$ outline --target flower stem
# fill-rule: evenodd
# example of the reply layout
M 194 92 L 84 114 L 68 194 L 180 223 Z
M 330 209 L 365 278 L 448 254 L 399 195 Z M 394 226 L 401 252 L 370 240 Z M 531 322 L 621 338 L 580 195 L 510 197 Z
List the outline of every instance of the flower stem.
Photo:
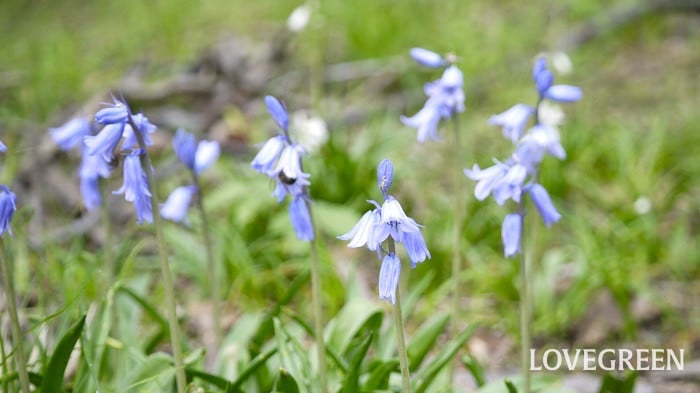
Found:
M 450 327 L 450 331 L 453 337 L 457 335 L 458 329 L 458 317 L 460 313 L 460 281 L 459 279 L 461 271 L 461 243 L 462 205 L 464 199 L 462 193 L 463 189 L 462 184 L 464 177 L 460 160 L 458 159 L 465 153 L 461 151 L 458 119 L 456 115 L 452 118 L 454 135 L 454 157 L 456 162 L 453 194 L 454 198 L 453 217 L 454 215 L 452 262 L 452 311 Z M 449 370 L 450 381 L 453 381 L 456 363 L 452 361 Z
M 397 339 L 397 345 L 399 354 L 400 368 L 402 376 L 403 393 L 411 393 L 410 371 L 408 364 L 407 353 L 404 334 L 404 330 L 402 312 L 400 298 L 400 288 L 397 288 L 395 295 L 394 316 Z M 388 248 L 390 253 L 395 253 L 395 243 L 393 238 L 389 237 L 388 240 Z
M 520 211 L 523 221 L 521 237 L 522 244 L 525 246 L 523 251 L 519 254 L 520 274 L 520 322 L 521 344 L 521 370 L 523 378 L 523 393 L 530 393 L 530 364 L 529 351 L 531 344 L 530 326 L 531 312 L 530 280 L 529 271 L 531 265 L 532 249 L 532 242 L 525 242 L 526 228 L 525 222 L 527 217 L 524 213 L 523 205 L 521 200 L 520 207 Z
M 142 164 L 145 168 L 148 185 L 151 195 L 152 212 L 161 269 L 166 305 L 166 310 L 170 333 L 170 338 L 175 366 L 175 372 L 177 388 L 177 393 L 185 393 L 186 387 L 186 381 L 181 343 L 179 326 L 176 313 L 176 306 L 172 276 L 168 261 L 168 256 L 163 231 L 162 219 L 160 215 L 158 200 L 156 193 L 156 187 L 154 175 L 152 169 L 152 164 L 146 148 L 144 137 L 142 133 L 135 123 L 130 114 L 128 120 L 132 128 L 137 139 L 139 145 L 144 152 L 141 156 Z
M 316 239 L 316 227 L 313 221 L 313 216 L 311 212 L 311 206 L 306 201 L 311 221 L 311 225 L 314 230 L 314 237 L 310 242 L 311 268 L 312 298 L 312 303 L 315 335 L 318 367 L 319 367 L 319 376 L 322 392 L 324 393 L 328 392 L 327 387 L 327 372 L 324 336 L 323 313 L 321 299 L 322 293 L 321 289 L 320 262 L 318 252 L 318 245 Z
M 100 191 L 103 202 L 100 207 L 102 225 L 104 226 L 104 235 L 105 237 L 103 245 L 103 253 L 105 261 L 105 265 L 107 268 L 108 278 L 110 283 L 114 283 L 117 274 L 116 263 L 113 254 L 112 236 L 111 229 L 111 223 L 109 211 L 107 203 L 104 202 L 106 193 L 103 186 Z
M 204 240 L 209 272 L 211 279 L 211 294 L 213 305 L 213 315 L 215 339 L 215 347 L 218 349 L 223 337 L 221 319 L 221 300 L 220 277 L 218 273 L 218 264 L 214 257 L 210 229 L 203 201 L 203 196 L 201 184 L 198 176 L 195 172 L 191 172 L 194 184 L 197 188 L 198 194 L 196 201 L 197 209 L 199 212 L 202 228 L 202 235 Z
M 23 342 L 15 298 L 16 297 L 13 280 L 9 263 L 6 256 L 5 243 L 4 238 L 2 241 L 2 250 L 0 253 L 0 263 L 2 266 L 2 275 L 5 280 L 5 286 L 7 298 L 8 309 L 11 325 L 12 334 L 14 338 L 16 346 L 16 350 L 14 351 L 21 392 L 24 393 L 30 393 L 28 373 L 22 344 Z

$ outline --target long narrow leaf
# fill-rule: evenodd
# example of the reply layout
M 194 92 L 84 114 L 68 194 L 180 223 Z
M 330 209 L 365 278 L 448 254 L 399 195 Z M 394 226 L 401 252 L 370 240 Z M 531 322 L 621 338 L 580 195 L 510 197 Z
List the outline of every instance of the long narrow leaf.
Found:
M 407 354 L 409 362 L 409 369 L 414 370 L 418 368 L 429 351 L 434 345 L 439 335 L 443 332 L 449 321 L 450 317 L 448 313 L 439 313 L 427 320 L 414 334 L 407 348 Z
M 373 338 L 372 332 L 369 332 L 362 340 L 360 344 L 355 347 L 356 348 L 352 353 L 349 364 L 349 370 L 346 376 L 342 391 L 344 393 L 354 393 L 358 392 L 359 380 L 362 363 L 366 355 Z
M 273 356 L 277 352 L 277 348 L 272 348 L 267 351 L 260 354 L 255 358 L 251 361 L 247 368 L 243 370 L 240 374 L 227 390 L 234 392 L 238 392 L 243 383 L 252 375 L 262 366 L 266 363 L 269 358 Z
M 435 378 L 445 365 L 451 361 L 456 353 L 464 344 L 474 331 L 474 324 L 466 329 L 458 336 L 450 342 L 443 349 L 432 363 L 418 375 L 416 375 L 417 379 L 416 388 L 414 389 L 414 393 L 421 393 L 425 392 Z
M 46 371 L 44 375 L 40 389 L 44 393 L 62 392 L 63 379 L 69 359 L 77 341 L 80 337 L 85 323 L 85 315 L 77 322 L 67 330 L 59 342 L 50 358 Z

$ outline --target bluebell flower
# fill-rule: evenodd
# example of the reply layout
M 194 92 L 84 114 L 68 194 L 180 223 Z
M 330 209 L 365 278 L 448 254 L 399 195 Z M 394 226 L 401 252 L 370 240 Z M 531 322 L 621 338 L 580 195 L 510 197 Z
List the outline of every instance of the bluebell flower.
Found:
M 535 125 L 523 139 L 526 141 L 530 140 L 536 143 L 545 152 L 553 156 L 562 160 L 566 158 L 566 153 L 560 142 L 559 132 L 553 127 L 542 124 Z
M 314 239 L 314 231 L 309 210 L 308 209 L 306 198 L 302 195 L 294 197 L 290 202 L 289 211 L 290 220 L 298 239 L 304 241 L 310 241 Z
M 54 128 L 49 128 L 49 133 L 56 144 L 63 150 L 68 150 L 82 143 L 85 136 L 91 135 L 91 126 L 89 118 L 85 117 L 78 117 L 70 120 L 61 126 Z
M 546 59 L 541 56 L 537 58 L 533 67 L 533 79 L 535 83 L 537 91 L 541 98 L 548 99 L 553 101 L 569 103 L 579 101 L 583 96 L 582 90 L 578 86 L 564 85 L 554 85 L 553 82 L 554 78 L 552 72 L 547 68 Z
M 11 236 L 12 232 L 10 225 L 13 216 L 16 210 L 16 196 L 8 187 L 4 185 L 0 185 L 0 238 L 7 231 Z
M 381 265 L 378 284 L 379 290 L 379 295 L 380 299 L 389 301 L 395 305 L 396 293 L 400 277 L 401 267 L 401 263 L 398 257 L 393 253 L 388 253 L 384 258 Z
M 199 174 L 213 164 L 220 154 L 220 147 L 218 142 L 202 140 L 197 144 L 195 137 L 183 129 L 178 129 L 172 143 L 177 156 L 185 165 L 196 174 Z
M 83 146 L 82 151 L 82 158 L 79 171 L 80 186 L 80 190 L 83 203 L 88 210 L 92 210 L 100 206 L 102 199 L 99 187 L 99 177 L 105 178 L 109 177 L 112 169 L 110 165 L 99 156 L 87 154 L 87 147 Z
M 493 166 L 482 170 L 476 163 L 471 170 L 467 169 L 464 170 L 465 175 L 472 180 L 478 181 L 474 193 L 477 200 L 483 200 L 492 194 L 499 205 L 503 205 L 508 199 L 512 199 L 516 202 L 520 202 L 523 184 L 527 176 L 527 168 L 523 165 L 509 161 L 505 163 L 498 162 Z
M 3 153 L 7 151 L 7 148 L 5 144 L 4 146 L 4 142 L 3 144 L 1 140 L 0 143 L 0 152 L 4 152 Z
M 551 224 L 560 221 L 561 216 L 554 206 L 548 193 L 544 187 L 538 183 L 534 183 L 528 187 L 528 192 L 532 199 L 546 226 L 549 228 Z
M 90 155 L 98 155 L 108 162 L 112 161 L 113 153 L 120 141 L 124 132 L 125 123 L 109 123 L 95 136 L 90 135 L 84 137 L 84 143 L 87 148 L 86 153 Z
M 124 181 L 121 188 L 113 192 L 115 194 L 124 194 L 125 200 L 133 203 L 137 214 L 137 220 L 140 225 L 145 220 L 149 222 L 153 221 L 151 198 L 151 193 L 148 186 L 147 177 L 141 165 L 140 154 L 143 154 L 139 149 L 125 156 L 124 162 L 123 175 Z
M 445 66 L 447 63 L 443 57 L 436 53 L 426 49 L 416 47 L 409 50 L 409 55 L 418 63 L 424 66 L 432 68 L 437 68 Z
M 265 103 L 268 111 L 271 116 L 278 126 L 286 133 L 288 130 L 289 124 L 289 120 L 287 111 L 284 105 L 276 98 L 269 95 L 265 97 Z
M 507 215 L 504 219 L 502 226 L 501 234 L 505 257 L 509 258 L 520 252 L 521 247 L 522 225 L 522 215 L 518 213 L 513 213 Z
M 305 152 L 302 146 L 292 143 L 288 133 L 289 121 L 287 110 L 281 102 L 272 96 L 265 96 L 265 102 L 268 112 L 281 130 L 282 134 L 270 138 L 262 147 L 251 163 L 252 168 L 275 181 L 273 195 L 281 203 L 289 193 L 291 199 L 289 209 L 290 220 L 297 236 L 300 240 L 309 241 L 314 239 L 314 231 L 307 203 L 310 199 L 308 191 L 310 184 L 308 173 L 303 172 L 301 160 L 302 156 Z M 205 153 L 202 159 L 203 166 L 215 150 L 211 146 L 205 146 Z
M 440 79 L 436 81 L 428 83 L 424 86 L 424 92 L 429 97 L 422 109 L 412 117 L 401 116 L 401 120 L 405 125 L 417 129 L 417 140 L 421 143 L 429 139 L 436 140 L 440 139 L 437 130 L 440 119 L 448 119 L 460 112 L 464 111 L 463 74 L 454 64 L 445 69 Z
M 144 148 L 153 144 L 150 134 L 154 133 L 158 128 L 150 122 L 147 117 L 140 113 L 132 115 L 132 120 L 144 138 L 144 144 L 147 146 L 140 146 Z M 121 147 L 121 151 L 133 149 L 138 145 L 138 140 L 132 128 L 131 124 L 126 123 L 124 128 L 123 135 L 124 140 Z
M 523 135 L 528 119 L 534 114 L 535 110 L 531 106 L 523 104 L 517 104 L 504 112 L 491 116 L 488 124 L 500 126 L 502 127 L 503 135 L 514 143 L 517 143 Z
M 197 187 L 193 185 L 179 187 L 172 191 L 164 203 L 160 205 L 160 215 L 164 218 L 174 222 L 185 222 L 188 210 L 194 196 L 197 192 Z
M 113 97 L 113 103 L 108 105 L 104 108 L 95 113 L 95 122 L 105 125 L 110 124 L 122 124 L 126 123 L 131 112 L 127 104 L 123 101 Z
M 377 172 L 378 187 L 385 197 L 382 205 L 373 200 L 367 201 L 376 207 L 365 213 L 354 227 L 348 232 L 339 236 L 340 240 L 350 240 L 348 247 L 354 248 L 366 246 L 370 250 L 377 251 L 379 258 L 384 250 L 380 245 L 391 236 L 394 242 L 403 243 L 413 267 L 431 256 L 420 229 L 420 225 L 406 215 L 399 202 L 391 195 L 386 194 L 393 180 L 393 164 L 388 160 L 384 160 L 378 165 Z M 393 301 L 395 283 L 391 280 L 398 280 L 398 270 L 400 270 L 400 262 L 392 251 L 385 256 L 380 275 L 380 298 Z

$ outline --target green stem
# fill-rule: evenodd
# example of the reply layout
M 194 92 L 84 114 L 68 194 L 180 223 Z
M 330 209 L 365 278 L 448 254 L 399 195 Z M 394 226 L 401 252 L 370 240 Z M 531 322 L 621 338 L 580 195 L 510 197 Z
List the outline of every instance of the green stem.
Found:
M 461 273 L 461 234 L 463 195 L 463 190 L 462 183 L 464 176 L 461 163 L 459 159 L 463 153 L 461 150 L 458 119 L 456 115 L 453 118 L 454 142 L 454 155 L 456 163 L 455 167 L 454 190 L 454 199 L 453 216 L 454 214 L 452 265 L 452 314 L 450 326 L 450 331 L 453 337 L 457 336 L 458 328 L 458 317 L 460 314 L 460 282 L 459 278 Z M 450 381 L 454 381 L 454 374 L 456 362 L 452 362 L 449 369 Z
M 411 393 L 410 372 L 408 364 L 407 351 L 405 341 L 404 330 L 400 297 L 400 288 L 397 288 L 395 293 L 394 316 L 397 339 L 397 345 L 399 354 L 400 368 L 402 376 L 403 393 Z M 395 253 L 395 243 L 393 238 L 389 237 L 388 240 L 389 253 Z
M 521 240 L 522 244 L 528 246 L 519 254 L 520 274 L 520 322 L 521 344 L 521 367 L 523 378 L 523 393 L 530 393 L 530 361 L 529 352 L 531 344 L 531 334 L 530 330 L 531 308 L 530 279 L 529 272 L 531 264 L 532 254 L 532 244 L 525 242 L 526 214 L 524 216 L 521 202 L 521 211 L 523 223 L 522 222 Z
M 186 387 L 186 380 L 180 336 L 179 326 L 176 313 L 176 306 L 172 276 L 168 261 L 168 256 L 163 231 L 162 219 L 160 215 L 160 210 L 156 193 L 156 187 L 152 164 L 146 148 L 144 137 L 140 130 L 136 125 L 130 114 L 128 120 L 133 129 L 139 145 L 145 151 L 140 157 L 146 173 L 148 185 L 151 195 L 151 200 L 153 220 L 158 248 L 166 305 L 167 317 L 169 324 L 170 338 L 175 366 L 177 389 L 178 393 L 185 393 Z
M 328 392 L 327 387 L 327 371 L 324 336 L 323 313 L 321 299 L 322 294 L 321 287 L 320 262 L 318 252 L 318 245 L 316 239 L 316 227 L 313 221 L 313 217 L 311 213 L 311 208 L 307 201 L 307 206 L 311 220 L 311 224 L 314 231 L 314 238 L 310 242 L 311 266 L 312 300 L 317 357 L 319 371 L 319 375 L 322 392 L 324 393 Z
M 10 318 L 12 334 L 16 344 L 15 358 L 20 385 L 22 393 L 30 393 L 30 385 L 24 352 L 22 344 L 23 342 L 15 298 L 16 296 L 8 258 L 6 257 L 5 242 L 3 238 L 2 243 L 2 252 L 0 252 L 0 263 L 2 266 L 2 275 L 5 280 L 5 284 L 9 314 Z
M 102 224 L 104 228 L 104 235 L 105 237 L 103 245 L 103 253 L 108 273 L 108 279 L 110 284 L 115 282 L 115 278 L 117 274 L 115 260 L 113 254 L 112 243 L 111 222 L 108 205 L 103 202 L 100 207 L 101 213 Z M 104 186 L 100 190 L 103 201 L 107 198 L 105 198 Z
M 192 171 L 192 178 L 198 192 L 198 198 L 196 198 L 197 209 L 199 212 L 202 228 L 202 233 L 204 240 L 209 272 L 211 279 L 211 294 L 213 305 L 213 314 L 215 338 L 215 347 L 218 348 L 222 341 L 223 335 L 221 321 L 221 300 L 220 277 L 218 273 L 218 264 L 214 257 L 210 229 L 203 201 L 203 196 L 201 183 L 197 174 Z
M 9 375 L 9 369 L 7 363 L 7 355 L 5 351 L 5 344 L 2 332 L 0 334 L 0 356 L 2 356 L 2 360 L 1 364 L 3 376 Z M 4 393 L 9 393 L 8 382 L 8 378 L 3 378 L 2 387 Z

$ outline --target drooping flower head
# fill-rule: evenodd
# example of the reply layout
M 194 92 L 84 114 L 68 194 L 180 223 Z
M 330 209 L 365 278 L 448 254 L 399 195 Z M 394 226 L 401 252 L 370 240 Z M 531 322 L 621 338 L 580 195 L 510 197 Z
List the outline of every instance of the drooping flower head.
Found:
M 196 174 L 199 174 L 214 163 L 220 154 L 220 146 L 218 142 L 214 141 L 209 141 L 203 140 L 198 143 L 193 135 L 182 129 L 178 129 L 172 143 L 177 156 L 183 163 L 187 167 Z
M 168 197 L 164 203 L 160 205 L 160 213 L 163 218 L 175 222 L 186 222 L 186 217 L 188 210 L 193 198 L 198 191 L 196 186 L 192 185 L 182 186 L 175 189 Z
M 273 194 L 280 203 L 290 194 L 290 220 L 297 236 L 300 240 L 307 241 L 313 240 L 314 232 L 308 205 L 310 198 L 308 192 L 310 174 L 303 172 L 301 157 L 305 152 L 304 148 L 297 144 L 293 143 L 289 135 L 289 118 L 286 107 L 277 99 L 271 96 L 265 96 L 265 103 L 268 111 L 272 118 L 281 130 L 280 134 L 273 137 L 266 141 L 251 162 L 251 168 L 267 176 L 275 182 Z
M 78 117 L 70 120 L 61 126 L 54 128 L 49 128 L 49 133 L 56 144 L 63 150 L 68 150 L 82 144 L 84 137 L 92 134 L 91 129 L 92 129 L 90 121 L 88 117 Z
M 140 156 L 144 152 L 141 150 L 136 150 L 126 155 L 124 160 L 123 177 L 123 183 L 122 187 L 112 193 L 117 194 L 123 194 L 126 201 L 133 203 L 137 214 L 137 220 L 140 225 L 145 220 L 150 223 L 153 223 L 153 218 L 151 200 L 151 193 L 148 186 L 147 176 L 142 167 Z
M 5 185 L 0 185 L 0 237 L 2 237 L 5 232 L 12 234 L 10 223 L 14 214 L 16 210 L 16 197 L 14 193 Z
M 433 82 L 425 83 L 424 92 L 428 98 L 422 109 L 411 117 L 401 116 L 401 120 L 405 125 L 417 129 L 417 140 L 421 143 L 429 139 L 434 140 L 440 140 L 437 128 L 441 119 L 449 119 L 464 110 L 463 74 L 455 64 L 452 55 L 446 59 L 431 51 L 421 48 L 412 48 L 409 53 L 415 61 L 422 65 L 433 68 L 446 67 L 441 78 Z
M 381 245 L 391 237 L 390 241 L 403 244 L 413 267 L 431 256 L 420 230 L 420 226 L 412 218 L 408 217 L 398 201 L 393 196 L 388 194 L 388 190 L 393 181 L 393 164 L 387 158 L 377 166 L 377 184 L 384 197 L 384 201 L 381 205 L 373 200 L 367 201 L 376 207 L 365 213 L 354 227 L 348 232 L 337 237 L 342 240 L 349 240 L 348 247 L 357 248 L 365 246 L 372 251 L 376 251 L 380 259 L 384 256 L 380 272 L 379 283 L 380 298 L 395 303 L 395 292 L 400 272 L 400 261 L 391 246 L 387 252 Z
M 579 101 L 583 96 L 582 90 L 579 87 L 570 85 L 553 85 L 554 78 L 553 74 L 547 67 L 547 61 L 544 56 L 540 56 L 536 60 L 533 67 L 532 76 L 537 90 L 540 97 L 544 99 L 548 99 L 553 101 L 569 103 Z

